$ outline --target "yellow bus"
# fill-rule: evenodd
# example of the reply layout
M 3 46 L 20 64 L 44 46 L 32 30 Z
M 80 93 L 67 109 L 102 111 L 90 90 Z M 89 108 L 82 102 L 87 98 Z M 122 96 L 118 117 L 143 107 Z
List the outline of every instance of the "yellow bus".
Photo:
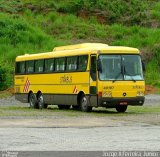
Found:
M 45 108 L 49 105 L 58 105 L 59 109 L 68 109 L 72 106 L 75 109 L 80 109 L 85 112 L 91 111 L 93 107 L 98 107 L 115 108 L 119 112 L 125 112 L 128 105 L 143 105 L 145 99 L 144 95 L 145 89 L 145 83 L 143 73 L 144 65 L 141 60 L 140 51 L 136 48 L 116 46 L 110 46 L 100 43 L 82 43 L 84 44 L 71 45 L 54 48 L 52 52 L 49 52 L 37 54 L 25 54 L 16 58 L 15 75 L 15 98 L 20 101 L 25 103 L 29 102 L 31 108 Z

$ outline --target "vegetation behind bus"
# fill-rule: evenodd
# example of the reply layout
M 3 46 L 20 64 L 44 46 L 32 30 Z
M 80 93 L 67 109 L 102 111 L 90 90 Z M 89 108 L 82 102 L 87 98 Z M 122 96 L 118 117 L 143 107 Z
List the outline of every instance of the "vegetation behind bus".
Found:
M 160 24 L 160 17 L 159 13 L 160 7 L 160 2 L 148 0 L 144 3 L 139 0 L 133 0 L 131 4 L 128 0 L 125 5 L 122 1 L 117 0 L 113 1 L 108 1 L 108 5 L 103 5 L 107 2 L 103 0 L 95 2 L 90 0 L 86 1 L 81 0 L 57 1 L 48 0 L 39 2 L 38 0 L 17 1 L 15 0 L 1 0 L 0 5 L 1 10 L 0 19 L 0 61 L 6 64 L 4 69 L 7 76 L 3 87 L 0 87 L 0 90 L 12 85 L 12 77 L 15 57 L 25 53 L 36 53 L 50 51 L 56 46 L 65 45 L 82 42 L 97 42 L 106 43 L 110 45 L 119 45 L 130 46 L 139 48 L 142 52 L 143 57 L 146 63 L 146 72 L 145 76 L 147 84 L 151 84 L 160 87 L 160 83 L 159 81 L 160 75 L 159 71 L 160 59 L 159 50 L 160 52 L 160 30 L 158 27 Z M 98 15 L 103 15 L 103 13 L 107 14 L 106 18 L 102 18 Z M 82 3 L 84 3 L 82 10 L 81 7 Z M 125 6 L 129 6 L 127 10 Z M 95 11 L 99 9 L 97 14 Z M 109 10 L 108 13 L 104 11 Z M 119 5 L 115 5 L 116 2 Z

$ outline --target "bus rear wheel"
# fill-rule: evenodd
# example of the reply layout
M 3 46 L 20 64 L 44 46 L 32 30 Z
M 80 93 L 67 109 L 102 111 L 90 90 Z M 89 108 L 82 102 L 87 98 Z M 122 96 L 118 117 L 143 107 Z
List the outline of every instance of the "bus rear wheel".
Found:
M 90 112 L 92 109 L 91 105 L 90 107 L 89 104 L 88 100 L 85 95 L 82 95 L 80 101 L 80 107 L 81 111 L 86 112 Z
M 120 106 L 120 105 L 116 107 L 117 112 L 124 113 L 126 111 L 128 106 Z
M 37 98 L 38 102 L 38 108 L 41 109 L 45 108 L 44 98 L 42 94 L 43 93 L 40 93 Z
M 36 95 L 32 93 L 30 93 L 29 98 L 30 109 L 31 108 L 38 108 Z

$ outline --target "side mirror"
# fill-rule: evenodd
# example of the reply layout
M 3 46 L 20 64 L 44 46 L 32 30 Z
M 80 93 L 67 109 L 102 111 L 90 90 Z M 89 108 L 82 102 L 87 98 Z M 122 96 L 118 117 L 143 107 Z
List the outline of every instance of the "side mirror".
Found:
M 146 70 L 145 64 L 142 60 L 142 67 L 144 73 Z
M 101 60 L 98 60 L 97 63 L 97 69 L 101 74 L 102 72 L 102 67 Z

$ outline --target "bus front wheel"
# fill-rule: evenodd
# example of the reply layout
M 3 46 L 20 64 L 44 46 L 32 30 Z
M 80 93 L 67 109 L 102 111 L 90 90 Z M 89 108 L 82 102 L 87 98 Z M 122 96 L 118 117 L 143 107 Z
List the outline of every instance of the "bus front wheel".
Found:
M 38 108 L 36 95 L 32 93 L 30 93 L 29 98 L 30 109 L 31 108 Z
M 127 106 L 117 106 L 116 108 L 117 112 L 121 112 L 122 113 L 126 111 L 127 110 Z
M 86 112 L 90 112 L 92 109 L 91 105 L 90 107 L 89 104 L 88 100 L 85 95 L 82 95 L 80 101 L 80 105 L 81 111 Z

